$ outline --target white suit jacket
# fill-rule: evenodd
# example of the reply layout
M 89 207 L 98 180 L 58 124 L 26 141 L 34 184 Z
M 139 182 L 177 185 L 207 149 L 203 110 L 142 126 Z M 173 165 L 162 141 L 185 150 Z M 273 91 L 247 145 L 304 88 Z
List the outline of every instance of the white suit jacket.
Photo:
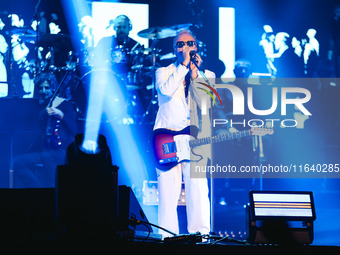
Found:
M 193 85 L 190 90 L 194 92 L 189 94 L 188 99 L 186 99 L 184 81 L 186 75 L 190 70 L 181 64 L 173 63 L 166 67 L 162 67 L 156 70 L 156 88 L 158 95 L 159 110 L 158 110 L 155 122 L 154 129 L 161 128 L 166 128 L 176 130 L 180 130 L 190 125 L 190 104 L 190 100 L 195 100 L 195 101 L 199 107 L 201 101 L 197 98 L 203 91 L 196 89 Z M 206 69 L 205 74 L 207 78 L 215 78 L 215 74 L 207 70 Z M 198 72 L 198 78 L 202 77 Z

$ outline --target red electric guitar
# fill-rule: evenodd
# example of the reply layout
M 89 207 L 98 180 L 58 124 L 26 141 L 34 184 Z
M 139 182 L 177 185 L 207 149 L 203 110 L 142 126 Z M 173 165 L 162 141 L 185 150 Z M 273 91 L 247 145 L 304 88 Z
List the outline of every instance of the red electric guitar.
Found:
M 163 128 L 154 130 L 153 135 L 153 142 L 156 165 L 157 168 L 161 170 L 168 170 L 175 166 L 179 163 L 183 161 L 189 161 L 190 159 L 191 148 L 208 144 L 222 142 L 244 137 L 255 135 L 263 136 L 268 134 L 272 135 L 274 132 L 272 128 L 268 128 L 254 127 L 248 130 L 227 134 L 210 137 L 196 139 L 198 131 L 197 127 L 193 126 L 189 126 L 179 131 L 175 131 Z

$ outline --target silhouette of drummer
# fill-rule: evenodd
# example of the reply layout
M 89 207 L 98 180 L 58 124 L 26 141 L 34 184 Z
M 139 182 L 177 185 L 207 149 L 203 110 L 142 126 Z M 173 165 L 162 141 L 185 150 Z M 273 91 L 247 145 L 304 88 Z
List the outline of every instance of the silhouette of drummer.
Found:
M 132 64 L 132 60 L 131 56 L 133 50 L 138 50 L 141 46 L 138 42 L 129 37 L 129 33 L 132 29 L 132 24 L 130 19 L 125 15 L 118 15 L 115 20 L 111 20 L 108 29 L 112 26 L 115 31 L 115 35 L 102 38 L 98 43 L 96 48 L 96 52 L 100 57 L 98 61 L 99 66 L 105 63 L 106 67 L 111 65 L 111 66 L 115 72 L 123 74 L 127 73 L 131 68 Z

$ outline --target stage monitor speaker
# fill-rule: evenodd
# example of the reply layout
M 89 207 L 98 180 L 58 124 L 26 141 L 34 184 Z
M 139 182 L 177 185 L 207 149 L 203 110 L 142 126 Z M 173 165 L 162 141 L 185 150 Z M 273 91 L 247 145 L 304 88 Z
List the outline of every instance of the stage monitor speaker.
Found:
M 133 192 L 131 188 L 124 185 L 120 185 L 118 193 L 119 194 L 118 198 L 119 210 L 118 209 L 119 230 L 123 232 L 126 231 L 144 231 L 153 232 L 152 228 L 148 224 L 149 222 L 145 214 Z
M 250 191 L 249 195 L 250 201 L 246 209 L 246 216 L 248 232 L 248 241 L 251 243 L 276 244 L 284 244 L 288 245 L 297 244 L 311 244 L 313 241 L 313 222 L 316 218 L 312 192 L 286 191 Z

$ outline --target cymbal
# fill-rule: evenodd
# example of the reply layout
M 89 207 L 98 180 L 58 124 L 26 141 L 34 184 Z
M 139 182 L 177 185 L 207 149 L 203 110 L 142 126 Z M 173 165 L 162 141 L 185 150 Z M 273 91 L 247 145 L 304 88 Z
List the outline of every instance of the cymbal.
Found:
M 139 86 L 133 85 L 126 85 L 127 90 L 135 90 L 139 89 Z
M 59 46 L 62 44 L 70 43 L 70 36 L 65 34 L 60 34 L 60 33 L 58 34 L 44 34 L 40 35 L 38 45 L 43 46 Z
M 187 23 L 185 24 L 179 24 L 171 26 L 170 28 L 176 30 L 178 32 L 180 30 L 189 30 L 189 29 L 192 25 L 191 23 Z
M 191 27 L 193 25 L 191 23 L 188 23 L 184 24 L 179 24 L 168 27 L 154 27 L 146 29 L 143 30 L 137 33 L 137 35 L 143 38 L 152 39 L 162 39 L 176 36 L 177 32 L 181 31 L 179 30 L 189 29 L 190 25 Z
M 170 52 L 171 53 L 168 53 L 164 55 L 163 54 L 160 58 L 160 60 L 167 60 L 176 58 L 176 55 L 174 53 Z
M 23 34 L 21 35 L 20 36 L 20 40 L 28 43 L 35 44 L 36 40 L 36 38 L 37 36 L 33 34 Z
M 175 36 L 176 34 L 176 30 L 173 29 L 168 27 L 154 27 L 146 29 L 145 29 L 137 33 L 138 36 L 143 38 L 150 39 L 162 39 Z
M 26 27 L 14 27 L 10 30 L 11 34 L 18 34 L 33 35 L 37 33 L 33 30 Z

